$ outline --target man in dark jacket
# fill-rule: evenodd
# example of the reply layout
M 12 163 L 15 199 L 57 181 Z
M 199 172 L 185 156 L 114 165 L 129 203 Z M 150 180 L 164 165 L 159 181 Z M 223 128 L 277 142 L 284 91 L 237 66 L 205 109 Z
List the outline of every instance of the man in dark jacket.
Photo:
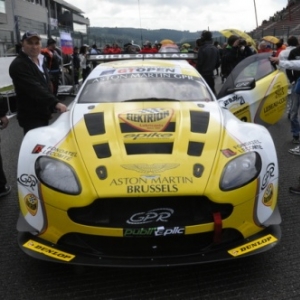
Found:
M 38 33 L 27 31 L 22 37 L 22 49 L 17 57 L 12 62 L 9 68 L 9 73 L 14 85 L 17 98 L 17 117 L 19 124 L 23 129 L 25 134 L 30 130 L 39 127 L 48 125 L 51 114 L 55 111 L 62 112 L 66 112 L 67 108 L 64 104 L 60 103 L 51 90 L 51 85 L 47 69 L 44 63 L 44 57 L 41 53 L 41 39 Z
M 235 35 L 231 35 L 228 39 L 227 47 L 223 50 L 221 64 L 221 72 L 223 77 L 227 79 L 228 76 L 237 64 L 241 61 L 247 57 L 252 55 L 253 53 L 251 49 L 247 43 L 246 40 L 242 39 Z
M 220 61 L 220 56 L 219 51 L 213 44 L 211 31 L 203 31 L 200 39 L 197 39 L 198 53 L 196 68 L 199 73 L 200 73 L 211 89 L 215 93 L 214 70 L 219 67 Z
M 8 183 L 7 182 L 6 177 L 4 172 L 3 167 L 1 152 L 0 153 L 0 198 L 5 196 L 5 195 L 9 194 L 11 190 L 11 186 L 6 184 Z M 7 105 L 5 105 L 4 98 L 1 98 L 0 101 L 0 123 L 1 129 L 2 129 L 6 128 L 9 122 L 8 118 L 6 117 L 7 111 Z

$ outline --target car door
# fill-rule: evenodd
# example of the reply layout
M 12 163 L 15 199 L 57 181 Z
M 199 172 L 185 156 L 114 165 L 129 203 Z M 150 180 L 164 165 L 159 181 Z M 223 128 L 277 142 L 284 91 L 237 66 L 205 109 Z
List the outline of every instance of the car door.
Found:
M 256 54 L 245 59 L 237 65 L 228 77 L 217 96 L 220 106 L 229 110 L 237 117 L 241 120 L 247 122 L 252 122 L 266 126 L 273 125 L 281 119 L 286 110 L 287 99 L 288 95 L 288 81 L 285 72 L 279 70 L 270 62 L 268 53 Z

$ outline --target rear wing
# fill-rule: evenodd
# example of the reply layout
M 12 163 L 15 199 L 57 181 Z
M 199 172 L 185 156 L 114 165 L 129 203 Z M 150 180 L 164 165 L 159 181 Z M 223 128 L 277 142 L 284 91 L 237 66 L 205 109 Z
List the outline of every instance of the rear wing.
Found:
M 148 53 L 126 54 L 119 54 L 89 55 L 87 58 L 88 61 L 107 61 L 120 60 L 141 59 L 158 59 L 179 60 L 193 60 L 197 59 L 197 53 L 184 53 L 178 52 L 180 53 Z

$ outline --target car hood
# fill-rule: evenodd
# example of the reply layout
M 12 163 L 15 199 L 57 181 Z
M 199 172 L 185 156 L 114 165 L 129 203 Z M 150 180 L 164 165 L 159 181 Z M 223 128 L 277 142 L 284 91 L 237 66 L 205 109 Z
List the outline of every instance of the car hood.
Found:
M 77 104 L 73 112 L 73 124 L 74 134 L 78 149 L 91 181 L 94 186 L 99 197 L 139 196 L 146 193 L 153 195 L 163 193 L 183 195 L 203 194 L 212 171 L 217 154 L 218 154 L 223 131 L 221 110 L 216 102 L 201 103 L 181 102 L 127 102 L 129 103 L 99 104 Z

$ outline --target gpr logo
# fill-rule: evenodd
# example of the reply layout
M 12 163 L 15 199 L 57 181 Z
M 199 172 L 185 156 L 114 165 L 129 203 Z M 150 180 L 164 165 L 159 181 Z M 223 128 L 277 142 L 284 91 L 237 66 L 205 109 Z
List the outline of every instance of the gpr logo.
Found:
M 167 222 L 168 220 L 174 212 L 174 210 L 170 208 L 156 208 L 158 209 L 153 209 L 146 212 L 139 212 L 131 216 L 129 220 L 126 221 L 127 224 L 145 224 L 159 222 Z

